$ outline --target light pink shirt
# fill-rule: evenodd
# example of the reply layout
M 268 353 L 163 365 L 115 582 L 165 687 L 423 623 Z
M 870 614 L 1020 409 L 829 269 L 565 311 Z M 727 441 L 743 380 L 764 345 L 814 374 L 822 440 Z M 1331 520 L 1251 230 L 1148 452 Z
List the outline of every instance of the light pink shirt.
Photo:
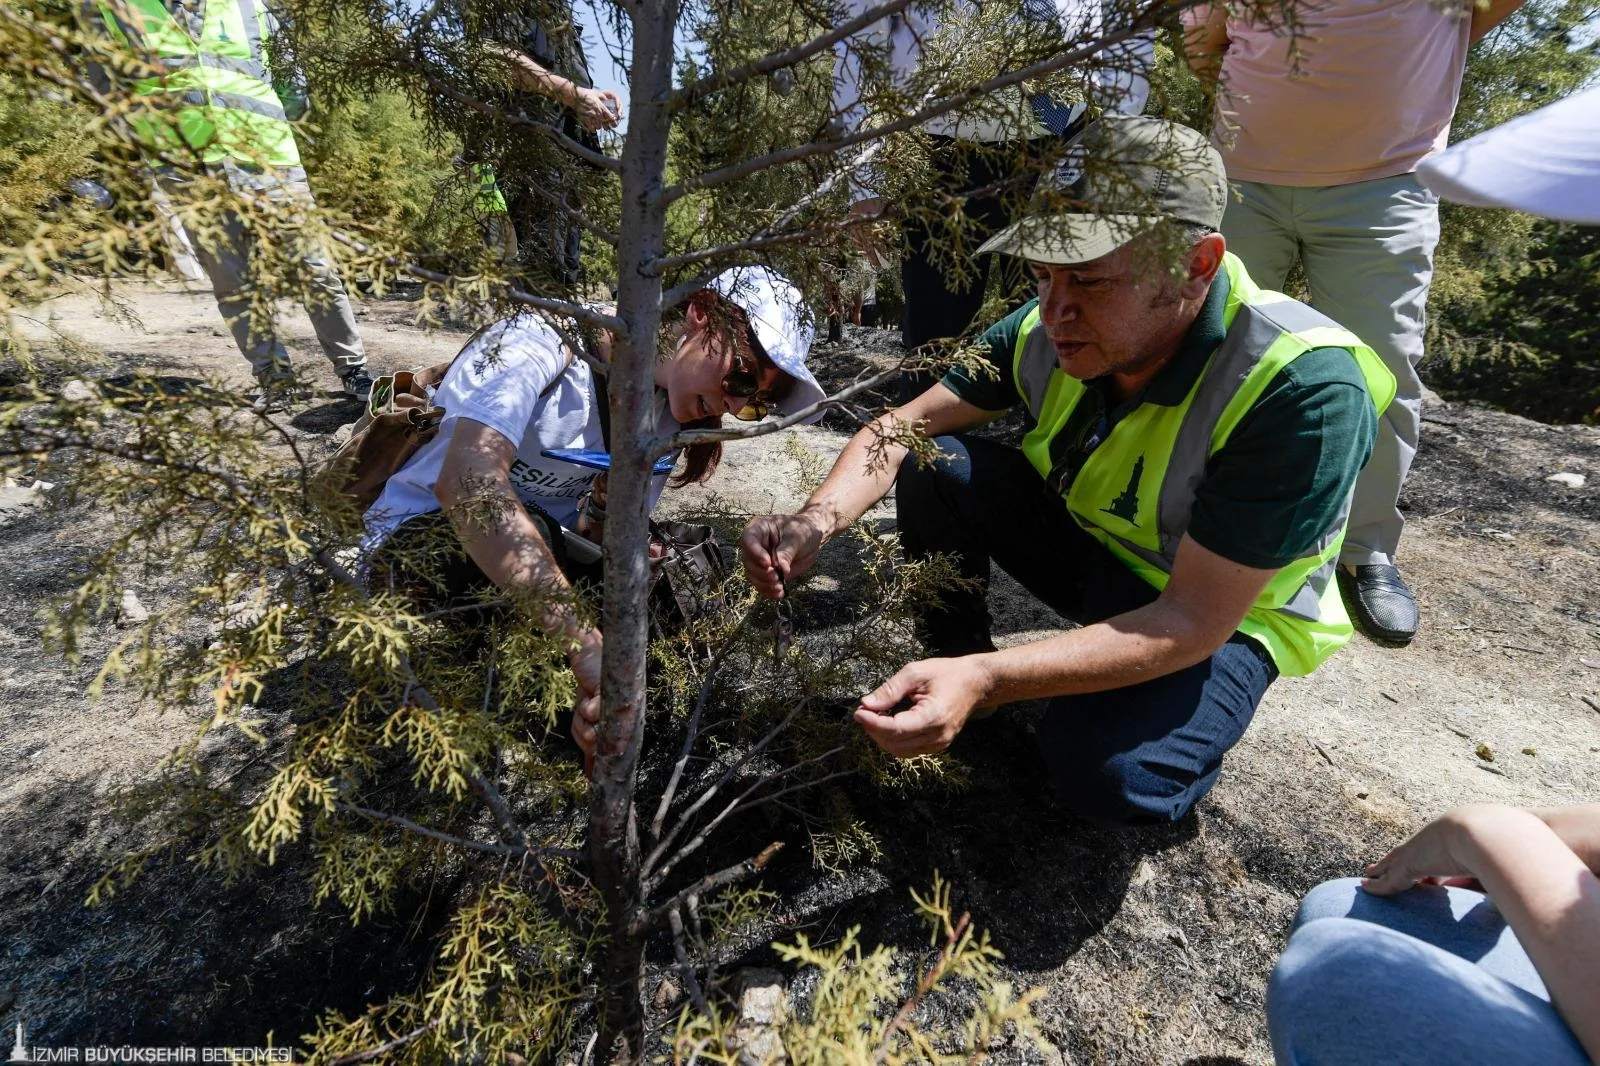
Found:
M 1426 0 L 1303 0 L 1298 70 L 1291 72 L 1288 38 L 1260 25 L 1229 17 L 1225 29 L 1230 42 L 1223 61 L 1219 116 L 1214 135 L 1231 179 L 1294 186 L 1339 185 L 1408 173 L 1447 142 L 1469 46 L 1470 7 L 1451 7 Z

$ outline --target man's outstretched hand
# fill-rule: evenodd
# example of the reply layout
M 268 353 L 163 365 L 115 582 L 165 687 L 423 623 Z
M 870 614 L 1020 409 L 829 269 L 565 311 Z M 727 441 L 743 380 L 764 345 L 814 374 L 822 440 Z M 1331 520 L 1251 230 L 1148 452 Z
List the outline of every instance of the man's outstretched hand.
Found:
M 804 511 L 797 514 L 765 516 L 751 520 L 739 543 L 741 559 L 750 582 L 760 596 L 772 599 L 782 598 L 786 581 L 799 577 L 812 566 L 825 538 L 826 525 L 821 517 L 812 512 Z
M 974 711 L 988 696 L 993 682 L 990 674 L 977 654 L 961 657 L 920 660 L 905 667 L 862 700 L 853 717 L 883 750 L 901 759 L 946 750 Z

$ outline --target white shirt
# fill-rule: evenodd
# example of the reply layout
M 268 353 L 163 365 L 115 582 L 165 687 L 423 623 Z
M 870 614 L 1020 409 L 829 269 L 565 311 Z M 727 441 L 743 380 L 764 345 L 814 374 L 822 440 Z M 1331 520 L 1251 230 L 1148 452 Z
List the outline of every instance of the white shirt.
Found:
M 537 314 L 520 314 L 487 327 L 463 349 L 436 390 L 433 401 L 447 412 L 435 438 L 419 449 L 389 481 L 365 517 L 367 532 L 361 548 L 373 553 L 403 521 L 439 509 L 435 488 L 447 448 L 461 419 L 481 423 L 516 445 L 517 451 L 508 475 L 521 501 L 538 506 L 566 528 L 575 527 L 579 500 L 600 471 L 543 456 L 543 450 L 570 448 L 605 450 L 592 370 L 580 359 L 567 360 L 559 335 Z M 663 473 L 652 480 L 650 504 L 653 509 L 668 479 Z M 664 408 L 658 411 L 658 423 L 669 433 L 678 425 Z
M 858 48 L 888 49 L 888 65 L 897 84 L 904 84 L 919 65 L 922 41 L 940 29 L 931 12 L 914 2 L 900 13 L 878 20 L 862 32 L 835 45 L 833 109 L 853 133 L 865 119 Z M 938 116 L 923 125 L 929 133 L 970 141 L 993 142 L 1042 136 L 1048 132 L 1033 119 L 1031 109 L 1020 89 L 1013 88 L 978 106 Z M 1097 102 L 1104 110 L 1136 115 L 1144 109 L 1149 90 L 1148 75 L 1154 57 L 1154 35 L 1146 34 L 1104 49 L 1096 58 L 1093 73 Z M 1101 0 L 1026 0 L 1024 8 L 1038 2 L 1053 7 L 1064 41 L 1091 40 L 1101 32 L 1103 14 Z M 857 17 L 882 0 L 847 0 L 846 19 Z M 958 9 L 970 9 L 972 0 L 955 0 Z

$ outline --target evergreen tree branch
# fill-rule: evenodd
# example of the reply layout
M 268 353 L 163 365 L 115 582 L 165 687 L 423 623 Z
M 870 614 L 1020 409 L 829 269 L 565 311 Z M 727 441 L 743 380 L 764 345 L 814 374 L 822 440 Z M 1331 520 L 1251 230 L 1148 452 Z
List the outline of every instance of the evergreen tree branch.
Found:
M 443 1022 L 443 1018 L 437 1018 L 412 1031 L 385 1042 L 373 1048 L 336 1057 L 328 1061 L 327 1066 L 354 1066 L 371 1061 L 413 1043 L 440 1026 Z
M 667 257 L 656 262 L 653 267 L 663 272 L 695 263 L 778 246 L 820 240 L 861 227 L 893 219 L 900 213 L 894 207 L 886 207 L 871 214 L 851 216 L 827 222 L 809 229 L 768 234 L 692 252 Z M 968 195 L 980 195 L 976 192 Z
M 537 851 L 528 838 L 526 831 L 518 821 L 505 798 L 475 764 L 469 764 L 464 776 L 488 808 L 497 825 L 503 842 L 509 846 L 530 854 Z M 407 698 L 415 698 L 424 709 L 437 713 L 441 710 L 430 691 L 419 680 L 408 654 L 401 651 L 398 655 L 399 671 L 405 682 Z M 334 557 L 331 549 L 323 548 L 314 552 L 314 558 L 336 582 L 365 596 L 361 583 Z
M 1001 90 L 1054 73 L 1090 59 L 1108 47 L 1134 39 L 1160 26 L 1156 14 L 1166 16 L 1197 4 L 1203 0 L 1176 0 L 1152 5 L 1138 14 L 1127 26 L 1098 36 L 1093 42 L 980 83 L 954 94 L 937 99 L 904 117 L 831 140 L 814 140 L 689 177 L 657 193 L 663 204 L 669 204 L 693 192 L 716 188 L 771 168 L 829 154 L 915 128 L 928 121 L 968 105 Z
M 740 65 L 720 74 L 714 73 L 680 88 L 668 98 L 667 107 L 674 112 L 688 107 L 710 94 L 803 62 L 882 19 L 902 11 L 910 5 L 913 0 L 889 0 L 805 43 Z
M 830 396 L 780 418 L 767 420 L 745 428 L 705 430 L 683 430 L 659 442 L 659 455 L 697 443 L 748 439 L 771 434 L 802 423 L 818 412 L 831 408 L 844 406 L 851 398 L 895 378 L 902 370 L 901 363 L 895 366 L 858 379 L 849 386 Z

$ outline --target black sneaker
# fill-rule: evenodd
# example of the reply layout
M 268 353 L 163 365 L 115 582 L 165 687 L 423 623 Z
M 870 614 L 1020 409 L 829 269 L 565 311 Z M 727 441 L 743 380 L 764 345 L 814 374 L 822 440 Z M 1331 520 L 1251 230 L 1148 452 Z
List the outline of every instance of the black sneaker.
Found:
M 1389 564 L 1370 564 L 1351 567 L 1341 566 L 1338 570 L 1338 579 L 1343 597 L 1354 621 L 1361 629 L 1376 640 L 1397 645 L 1406 645 L 1415 637 L 1419 623 L 1419 613 L 1413 592 L 1401 577 L 1397 568 Z
M 365 366 L 358 366 L 348 371 L 341 376 L 343 390 L 350 396 L 363 401 L 368 399 L 374 383 Z

